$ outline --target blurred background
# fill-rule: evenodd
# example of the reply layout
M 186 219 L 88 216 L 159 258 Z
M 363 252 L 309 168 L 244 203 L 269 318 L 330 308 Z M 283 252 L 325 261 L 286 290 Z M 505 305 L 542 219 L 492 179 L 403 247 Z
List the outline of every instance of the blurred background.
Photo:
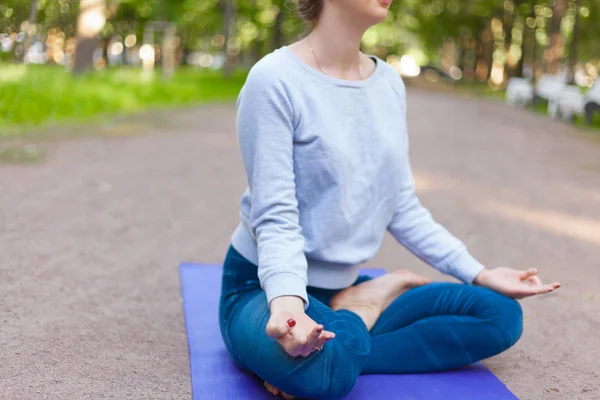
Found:
M 239 219 L 239 200 L 247 184 L 235 132 L 235 100 L 251 66 L 264 55 L 299 38 L 306 31 L 289 0 L 0 0 L 0 369 L 0 398 L 5 399 L 175 399 L 190 398 L 189 363 L 181 303 L 178 264 L 183 261 L 221 263 Z M 600 325 L 600 84 L 600 0 L 394 0 L 388 20 L 365 33 L 361 49 L 390 63 L 406 82 L 408 97 L 407 121 L 411 139 L 411 158 L 418 197 L 439 222 L 466 243 L 473 255 L 489 267 L 539 268 L 543 281 L 563 283 L 558 292 L 524 301 L 525 333 L 515 348 L 484 363 L 520 398 L 538 400 L 600 399 L 600 342 L 591 335 Z M 444 279 L 387 236 L 380 251 L 368 266 L 409 269 L 437 280 Z
M 14 0 L 4 0 L 0 7 L 0 132 L 14 132 L 17 125 L 36 125 L 50 121 L 91 118 L 99 114 L 131 112 L 151 107 L 181 105 L 235 98 L 249 68 L 264 55 L 298 38 L 306 29 L 296 16 L 293 0 Z M 363 40 L 363 51 L 386 60 L 408 80 L 451 85 L 500 98 L 512 77 L 523 78 L 533 86 L 541 76 L 551 76 L 578 89 L 582 96 L 595 83 L 600 65 L 600 1 L 596 0 L 466 0 L 395 0 L 386 22 L 369 29 Z M 528 100 L 523 105 L 531 104 L 534 110 L 547 112 L 547 104 Z M 584 111 L 571 115 L 574 121 L 582 124 Z M 534 99 L 550 100 L 548 96 L 536 96 L 534 85 Z

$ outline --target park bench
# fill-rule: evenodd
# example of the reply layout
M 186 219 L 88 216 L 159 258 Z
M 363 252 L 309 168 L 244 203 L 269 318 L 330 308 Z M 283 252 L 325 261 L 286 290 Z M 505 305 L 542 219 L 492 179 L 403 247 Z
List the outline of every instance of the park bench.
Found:
M 539 77 L 536 83 L 534 97 L 539 99 L 543 99 L 548 101 L 559 92 L 563 90 L 566 85 L 564 81 L 561 77 L 553 75 L 548 74 L 544 74 Z
M 597 80 L 587 93 L 582 94 L 579 87 L 569 85 L 564 87 L 562 90 L 554 95 L 551 101 L 554 112 L 553 117 L 571 122 L 575 116 L 585 116 L 585 120 L 588 125 L 592 124 L 595 113 L 600 111 L 600 85 Z
M 529 104 L 533 101 L 534 94 L 534 90 L 532 85 L 527 79 L 521 78 L 510 78 L 508 81 L 505 95 L 507 104 L 523 107 Z

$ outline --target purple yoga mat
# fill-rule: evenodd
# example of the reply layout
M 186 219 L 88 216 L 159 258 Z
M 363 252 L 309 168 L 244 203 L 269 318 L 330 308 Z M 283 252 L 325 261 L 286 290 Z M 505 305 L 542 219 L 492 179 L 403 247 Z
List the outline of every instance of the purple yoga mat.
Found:
M 252 375 L 240 371 L 232 362 L 225 348 L 219 331 L 218 312 L 222 266 L 184 263 L 180 267 L 185 320 L 190 354 L 190 363 L 193 400 L 272 400 L 276 398 L 264 389 L 262 381 Z M 361 376 L 347 400 L 395 399 L 408 400 L 512 400 L 517 399 L 488 369 L 479 363 L 457 371 L 430 374 L 400 375 L 375 375 Z M 360 272 L 365 275 L 377 276 L 386 272 L 381 269 L 365 269 Z

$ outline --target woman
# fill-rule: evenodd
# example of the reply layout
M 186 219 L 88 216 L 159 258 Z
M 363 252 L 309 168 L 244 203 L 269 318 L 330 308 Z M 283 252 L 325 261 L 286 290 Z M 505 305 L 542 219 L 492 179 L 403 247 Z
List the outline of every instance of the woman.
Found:
M 298 0 L 298 12 L 313 28 L 303 40 L 269 54 L 254 66 L 238 99 L 238 135 L 249 186 L 241 201 L 241 222 L 235 232 L 224 265 L 220 311 L 221 330 L 228 351 L 238 366 L 261 377 L 269 391 L 276 395 L 334 399 L 348 395 L 360 374 L 386 373 L 391 374 L 430 372 L 461 367 L 504 351 L 518 341 L 522 330 L 522 311 L 515 299 L 552 291 L 560 284 L 542 285 L 535 269 L 521 271 L 505 268 L 487 269 L 471 256 L 462 243 L 434 221 L 415 196 L 411 169 L 409 164 L 406 125 L 406 97 L 404 83 L 387 63 L 359 52 L 360 39 L 368 27 L 385 20 L 391 0 Z M 359 265 L 375 255 L 387 230 L 406 248 L 435 268 L 467 284 L 431 283 L 428 279 L 406 271 L 396 271 L 375 279 L 358 276 Z

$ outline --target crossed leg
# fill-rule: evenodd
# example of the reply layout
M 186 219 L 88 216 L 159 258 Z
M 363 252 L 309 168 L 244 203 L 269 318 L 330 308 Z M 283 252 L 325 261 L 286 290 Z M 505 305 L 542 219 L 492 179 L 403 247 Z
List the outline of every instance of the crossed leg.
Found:
M 433 283 L 411 289 L 398 298 L 383 312 L 370 332 L 371 338 L 371 351 L 362 374 L 395 374 L 431 372 L 459 368 L 501 353 L 516 343 L 522 334 L 522 311 L 518 301 L 482 287 L 450 283 Z

